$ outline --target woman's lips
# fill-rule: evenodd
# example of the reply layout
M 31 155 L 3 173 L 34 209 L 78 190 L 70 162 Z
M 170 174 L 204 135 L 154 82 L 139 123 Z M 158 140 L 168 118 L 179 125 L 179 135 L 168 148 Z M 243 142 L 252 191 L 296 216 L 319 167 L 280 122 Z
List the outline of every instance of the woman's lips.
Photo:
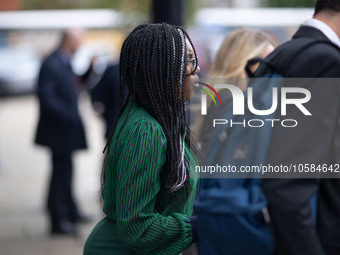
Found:
M 199 86 L 199 79 L 198 76 L 193 85 L 193 86 L 198 88 Z

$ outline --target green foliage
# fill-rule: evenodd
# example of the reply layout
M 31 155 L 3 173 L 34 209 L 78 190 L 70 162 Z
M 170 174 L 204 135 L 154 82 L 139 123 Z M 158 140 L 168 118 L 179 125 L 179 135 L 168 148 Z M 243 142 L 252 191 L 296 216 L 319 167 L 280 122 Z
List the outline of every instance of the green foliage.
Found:
M 263 6 L 270 7 L 314 7 L 316 0 L 264 0 L 262 4 Z
M 89 8 L 109 8 L 117 10 L 124 10 L 139 11 L 145 14 L 149 14 L 151 7 L 152 1 L 150 0 L 90 0 Z
M 184 2 L 184 19 L 185 25 L 191 25 L 194 21 L 195 15 L 198 9 L 200 9 L 202 6 L 202 0 L 183 0 Z
M 75 0 L 71 1 L 65 0 L 22 0 L 25 9 L 33 10 L 35 9 L 39 10 L 48 9 L 68 9 L 83 8 L 81 7 L 89 1 L 87 0 Z
M 151 4 L 151 0 L 23 0 L 23 2 L 25 9 L 73 9 L 78 8 L 82 9 L 93 8 L 107 8 L 119 10 L 137 10 L 142 12 L 148 14 L 150 9 Z
M 137 11 L 143 13 L 148 17 L 152 16 L 151 15 L 152 0 L 22 0 L 25 9 L 35 10 L 34 9 L 40 10 L 47 9 L 81 9 L 96 8 L 98 9 L 105 8 L 123 11 Z M 189 25 L 194 21 L 194 17 L 196 12 L 200 7 L 202 0 L 184 0 L 184 15 L 185 25 Z

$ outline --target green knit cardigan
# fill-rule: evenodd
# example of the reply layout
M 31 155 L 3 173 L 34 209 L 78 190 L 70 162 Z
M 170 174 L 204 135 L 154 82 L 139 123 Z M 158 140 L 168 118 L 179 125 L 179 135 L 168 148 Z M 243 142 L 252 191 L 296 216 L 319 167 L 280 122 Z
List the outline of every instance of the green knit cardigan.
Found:
M 188 217 L 193 214 L 193 205 L 198 183 L 198 176 L 194 171 L 195 159 L 190 153 L 189 147 L 185 145 L 185 155 L 190 159 L 190 180 L 191 192 L 187 198 L 184 191 L 169 195 L 166 185 L 168 169 L 165 165 L 166 157 L 167 140 L 161 126 L 146 110 L 141 107 L 134 105 L 116 143 L 112 142 L 110 146 L 110 159 L 106 169 L 105 184 L 102 192 L 102 196 L 104 201 L 103 210 L 108 217 L 116 223 L 119 235 L 126 246 L 140 254 L 178 254 L 192 245 L 192 232 Z M 119 121 L 112 141 L 116 140 L 117 135 L 126 117 L 126 110 Z

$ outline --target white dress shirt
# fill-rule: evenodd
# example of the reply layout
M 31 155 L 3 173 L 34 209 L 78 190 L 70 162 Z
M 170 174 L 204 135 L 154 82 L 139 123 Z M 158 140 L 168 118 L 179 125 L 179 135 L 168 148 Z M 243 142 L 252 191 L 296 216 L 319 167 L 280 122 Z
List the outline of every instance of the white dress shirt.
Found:
M 332 43 L 336 45 L 340 48 L 340 39 L 334 31 L 325 23 L 319 20 L 312 18 L 314 19 L 309 19 L 304 22 L 303 25 L 313 27 L 321 31 Z

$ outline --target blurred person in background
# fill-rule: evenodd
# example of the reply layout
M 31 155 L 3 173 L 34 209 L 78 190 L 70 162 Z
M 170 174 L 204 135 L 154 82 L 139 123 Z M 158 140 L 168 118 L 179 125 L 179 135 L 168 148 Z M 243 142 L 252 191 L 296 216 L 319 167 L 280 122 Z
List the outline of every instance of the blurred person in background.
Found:
M 91 97 L 95 111 L 101 114 L 104 120 L 106 125 L 105 138 L 108 139 L 115 120 L 118 112 L 119 100 L 118 95 L 119 97 L 119 64 L 112 64 L 107 67 L 103 75 L 98 83 L 91 91 Z M 126 98 L 128 93 L 128 89 L 126 88 L 124 97 Z
M 200 190 L 196 202 L 196 210 L 198 214 L 200 253 L 207 254 L 272 254 L 274 249 L 269 229 L 260 210 L 255 213 L 257 207 L 265 205 L 265 199 L 259 179 L 241 178 L 234 178 L 228 174 L 212 178 L 207 177 L 203 172 L 200 184 Z M 241 141 L 243 148 L 252 144 L 254 139 L 248 129 L 242 126 L 238 128 L 231 125 L 229 117 L 235 119 L 231 112 L 233 108 L 232 103 L 234 98 L 229 89 L 223 88 L 217 90 L 222 103 L 217 105 L 211 100 L 207 102 L 208 107 L 206 116 L 199 113 L 199 119 L 202 124 L 199 139 L 201 147 L 204 153 L 204 165 L 208 169 L 212 166 L 226 166 L 235 163 L 231 160 L 235 157 L 239 159 L 243 158 L 244 152 L 235 141 Z M 259 30 L 250 28 L 241 28 L 233 31 L 226 37 L 218 51 L 212 68 L 206 80 L 206 85 L 229 84 L 239 87 L 242 92 L 246 90 L 250 81 L 245 68 L 250 59 L 263 59 L 275 49 L 276 43 L 269 35 Z M 227 124 L 213 126 L 214 119 L 229 119 Z M 250 72 L 254 72 L 258 66 L 252 65 Z M 236 132 L 242 130 L 242 137 L 238 136 Z M 214 238 L 217 234 L 220 237 Z M 231 154 L 229 150 L 234 150 Z M 251 177 L 250 173 L 247 177 Z
M 304 83 L 299 79 L 293 86 L 305 87 L 311 94 L 311 99 L 306 106 L 313 116 L 304 116 L 297 107 L 291 107 L 287 113 L 285 118 L 294 119 L 300 124 L 293 128 L 285 128 L 279 125 L 274 127 L 271 143 L 267 159 L 267 163 L 273 166 L 294 164 L 322 166 L 326 166 L 326 173 L 330 167 L 335 168 L 340 162 L 340 87 L 338 79 L 334 84 L 326 84 L 324 79 L 320 82 L 318 78 L 339 78 L 340 74 L 340 0 L 317 0 L 313 18 L 308 20 L 300 27 L 291 40 L 280 46 L 265 59 L 267 63 L 262 63 L 256 73 L 255 77 L 261 77 L 267 74 L 269 70 L 273 69 L 284 77 L 291 78 L 313 78 Z M 301 178 L 291 178 L 263 179 L 263 187 L 269 202 L 269 208 L 278 255 L 340 255 L 340 179 L 338 175 L 333 178 L 312 178 L 306 175 Z M 317 193 L 317 217 L 315 226 L 309 200 Z M 326 80 L 334 83 L 334 79 Z
M 97 224 L 86 241 L 84 255 L 125 254 L 179 254 L 196 242 L 196 216 L 191 216 L 193 212 L 193 202 L 196 194 L 198 179 L 192 165 L 196 162 L 198 150 L 195 142 L 191 138 L 185 112 L 186 102 L 192 97 L 194 86 L 198 81 L 197 73 L 200 71 L 195 50 L 186 32 L 180 27 L 164 24 L 156 24 L 140 25 L 132 31 L 123 44 L 120 60 L 120 108 L 118 117 L 115 123 L 113 136 L 108 140 L 102 175 L 102 188 L 103 210 L 107 216 Z M 128 100 L 124 101 L 125 86 L 129 89 Z
M 241 28 L 233 31 L 226 37 L 218 51 L 212 68 L 207 78 L 217 79 L 221 83 L 233 80 L 235 80 L 233 84 L 238 86 L 244 91 L 247 89 L 247 80 L 245 80 L 246 83 L 240 83 L 241 79 L 248 78 L 245 68 L 248 60 L 255 58 L 264 58 L 273 51 L 277 44 L 269 35 L 257 29 L 249 28 Z M 254 65 L 251 71 L 255 71 L 258 65 Z
M 209 73 L 207 80 L 207 84 L 213 85 L 217 83 L 220 84 L 232 84 L 237 86 L 244 91 L 247 89 L 248 77 L 245 68 L 248 60 L 256 58 L 260 59 L 264 58 L 273 51 L 277 44 L 269 35 L 259 30 L 250 28 L 241 28 L 233 31 L 226 37 L 217 53 L 213 66 Z M 232 101 L 232 96 L 228 89 L 217 89 L 221 97 L 222 107 L 217 107 L 210 101 L 207 118 L 212 119 L 217 118 L 221 118 Z M 204 121 L 202 117 L 200 116 L 202 123 L 198 131 L 201 143 L 204 147 L 208 146 L 208 142 L 212 135 L 218 135 L 213 133 L 214 129 L 210 125 L 211 121 Z M 259 64 L 256 64 L 251 67 L 253 72 L 255 71 Z
M 81 214 L 78 209 L 72 192 L 73 172 L 73 164 L 72 155 L 75 150 L 83 149 L 87 148 L 84 129 L 78 108 L 78 94 L 82 86 L 82 82 L 89 76 L 90 70 L 82 77 L 75 75 L 71 67 L 71 58 L 77 50 L 80 45 L 85 31 L 78 29 L 70 29 L 63 32 L 60 46 L 50 55 L 44 60 L 40 70 L 37 91 L 40 104 L 40 116 L 37 129 L 35 143 L 48 147 L 51 151 L 52 169 L 48 195 L 47 206 L 50 218 L 51 230 L 51 234 L 76 234 L 76 230 L 75 223 L 84 221 L 88 221 L 88 218 Z

